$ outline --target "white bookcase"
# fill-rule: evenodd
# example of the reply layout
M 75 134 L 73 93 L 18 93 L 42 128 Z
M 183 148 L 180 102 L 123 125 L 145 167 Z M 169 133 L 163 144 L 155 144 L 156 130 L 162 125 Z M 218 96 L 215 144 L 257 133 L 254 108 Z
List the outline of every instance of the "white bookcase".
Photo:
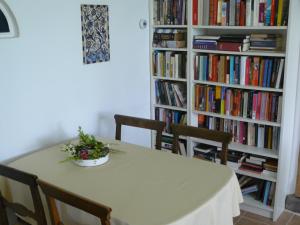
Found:
M 229 144 L 229 149 L 236 151 L 263 156 L 269 158 L 278 159 L 278 176 L 252 173 L 233 168 L 237 174 L 245 175 L 269 181 L 276 182 L 275 202 L 273 206 L 268 206 L 259 201 L 247 196 L 244 198 L 244 202 L 241 206 L 242 209 L 277 220 L 285 207 L 285 198 L 288 188 L 289 176 L 289 161 L 293 155 L 292 142 L 293 144 L 293 119 L 295 115 L 295 100 L 297 88 L 297 73 L 296 66 L 299 60 L 299 50 L 291 43 L 300 40 L 299 24 L 296 23 L 299 19 L 300 5 L 299 1 L 290 0 L 289 17 L 289 22 L 288 26 L 274 26 L 270 27 L 264 26 L 222 26 L 192 25 L 192 0 L 187 0 L 187 25 L 155 25 L 153 20 L 154 14 L 154 4 L 155 0 L 150 0 L 150 64 L 151 69 L 150 73 L 151 79 L 151 117 L 155 120 L 155 108 L 161 108 L 180 111 L 187 113 L 187 125 L 198 126 L 198 114 L 227 119 L 271 126 L 276 127 L 280 127 L 280 144 L 279 149 L 273 150 L 234 143 Z M 193 60 L 195 53 L 209 53 L 227 55 L 261 56 L 285 58 L 284 84 L 284 88 L 272 88 L 227 84 L 216 82 L 194 80 L 193 69 L 194 69 Z M 273 122 L 233 116 L 222 115 L 215 113 L 200 111 L 194 109 L 194 86 L 198 84 L 229 87 L 244 90 L 253 90 L 279 93 L 283 95 L 282 117 L 281 122 Z M 285 51 L 257 51 L 237 52 L 193 49 L 193 36 L 201 34 L 205 35 L 230 34 L 248 34 L 253 33 L 263 33 L 280 34 L 284 37 Z M 171 78 L 159 76 L 155 76 L 152 65 L 153 60 L 152 56 L 154 51 L 168 51 L 185 52 L 187 55 L 187 73 L 185 78 Z M 155 80 L 185 83 L 187 90 L 187 108 L 162 105 L 156 103 L 155 88 Z M 186 29 L 187 33 L 187 48 L 154 48 L 152 44 L 153 34 L 156 29 Z M 190 138 L 185 138 L 187 141 L 187 157 L 193 157 L 193 147 L 198 139 Z M 215 145 L 219 144 L 204 140 L 200 142 Z M 152 143 L 156 137 L 152 134 Z M 171 136 L 169 133 L 164 135 Z

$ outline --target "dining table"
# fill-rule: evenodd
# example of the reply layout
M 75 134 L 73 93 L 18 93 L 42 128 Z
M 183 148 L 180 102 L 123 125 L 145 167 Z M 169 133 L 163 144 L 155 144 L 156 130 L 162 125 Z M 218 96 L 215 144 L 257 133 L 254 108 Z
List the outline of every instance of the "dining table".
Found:
M 80 196 L 103 204 L 112 208 L 111 225 L 233 225 L 233 218 L 240 214 L 239 204 L 242 203 L 243 199 L 237 178 L 233 170 L 226 166 L 199 159 L 174 154 L 120 141 L 99 137 L 97 139 L 110 146 L 109 161 L 103 165 L 91 167 L 81 167 L 70 161 L 65 161 L 67 155 L 62 150 L 64 143 L 33 152 L 10 163 L 8 166 L 37 175 L 42 180 Z M 100 224 L 99 219 L 84 212 L 62 203 L 58 203 L 58 208 L 65 224 L 76 225 L 85 225 Z M 6 197 L 14 201 L 19 202 L 33 209 L 29 189 L 18 183 L 2 178 L 0 188 Z M 50 225 L 46 201 L 41 191 L 47 218 Z M 73 139 L 68 143 L 75 143 L 79 140 Z

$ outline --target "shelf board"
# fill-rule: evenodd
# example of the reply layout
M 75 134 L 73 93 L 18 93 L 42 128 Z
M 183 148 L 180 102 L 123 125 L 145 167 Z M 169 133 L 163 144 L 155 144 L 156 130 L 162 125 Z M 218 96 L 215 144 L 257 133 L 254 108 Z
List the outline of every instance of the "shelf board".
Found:
M 153 107 L 163 108 L 173 110 L 186 112 L 188 110 L 185 108 L 179 107 L 166 105 L 158 104 L 154 104 Z
M 278 181 L 277 180 L 277 178 L 273 175 L 267 175 L 262 173 L 260 174 L 248 171 L 241 170 L 236 168 L 232 168 L 237 174 L 244 175 L 251 177 L 257 178 L 259 179 L 266 180 L 274 182 Z
M 187 50 L 187 48 L 166 48 L 154 47 L 151 49 L 161 51 L 177 51 L 186 52 Z
M 242 89 L 253 90 L 263 91 L 274 92 L 283 92 L 283 89 L 271 88 L 255 86 L 252 86 L 248 85 L 248 86 L 236 84 L 228 84 L 220 82 L 203 81 L 197 80 L 192 81 L 197 84 L 201 84 L 217 86 L 227 87 L 234 88 Z
M 152 76 L 153 79 L 158 80 L 163 80 L 174 81 L 178 81 L 185 82 L 188 80 L 185 78 L 178 78 L 168 77 L 156 76 Z
M 233 55 L 251 56 L 261 56 L 278 57 L 285 57 L 285 52 L 279 51 L 251 51 L 251 50 L 243 52 L 231 51 L 210 50 L 204 49 L 194 49 L 191 51 L 198 53 L 209 53 L 216 54 Z
M 243 205 L 244 204 L 250 206 L 251 206 L 264 210 L 271 212 L 273 212 L 273 210 L 274 210 L 272 206 L 264 205 L 261 201 L 255 200 L 252 196 L 246 195 L 244 197 L 243 195 L 244 201 Z
M 198 29 L 207 29 L 224 30 L 267 30 L 265 31 L 272 30 L 287 30 L 287 26 L 219 26 L 201 25 L 194 25 L 193 28 Z
M 228 147 L 229 150 L 232 150 L 245 153 L 262 156 L 271 158 L 276 159 L 278 159 L 278 152 L 279 151 L 265 148 L 260 148 L 253 146 L 245 145 L 238 143 L 231 142 Z M 221 143 L 208 140 L 204 139 L 191 138 L 192 141 L 216 146 L 221 147 Z
M 186 28 L 189 26 L 185 25 L 152 25 L 153 28 L 174 28 L 172 29 L 181 28 Z
M 258 124 L 271 126 L 280 127 L 281 125 L 280 123 L 268 121 L 262 120 L 258 120 L 247 118 L 237 116 L 223 115 L 218 113 L 214 113 L 210 112 L 202 111 L 193 110 L 193 113 L 200 114 L 204 115 L 209 116 L 220 118 L 233 120 L 245 122 Z

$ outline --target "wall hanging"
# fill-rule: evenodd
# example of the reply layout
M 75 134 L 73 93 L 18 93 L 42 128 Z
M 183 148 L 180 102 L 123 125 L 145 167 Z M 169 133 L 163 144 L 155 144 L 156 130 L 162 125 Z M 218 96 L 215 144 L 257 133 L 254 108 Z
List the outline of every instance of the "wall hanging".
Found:
M 8 38 L 17 37 L 18 35 L 18 28 L 16 20 L 12 12 L 7 4 L 2 0 L 0 0 L 0 38 Z
M 84 64 L 88 64 L 100 62 L 109 61 L 110 59 L 110 55 L 109 32 L 109 22 L 108 5 L 81 5 L 81 11 L 82 31 L 83 53 L 83 60 Z

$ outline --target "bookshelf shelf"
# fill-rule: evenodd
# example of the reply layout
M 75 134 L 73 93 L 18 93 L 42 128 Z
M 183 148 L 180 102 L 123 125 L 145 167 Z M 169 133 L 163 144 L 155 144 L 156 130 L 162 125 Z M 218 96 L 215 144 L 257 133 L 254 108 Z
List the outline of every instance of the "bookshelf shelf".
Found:
M 228 84 L 220 82 L 203 81 L 197 80 L 193 80 L 193 83 L 198 84 L 203 84 L 207 85 L 218 86 L 234 88 L 240 89 L 253 90 L 261 91 L 274 92 L 283 92 L 283 89 L 271 88 L 255 86 L 249 86 L 232 84 Z
M 183 52 L 187 52 L 187 48 L 163 48 L 153 47 L 153 50 L 162 51 L 168 51 Z
M 245 129 L 242 134 L 247 139 L 249 122 L 254 129 L 257 136 L 259 132 L 272 132 L 272 144 L 276 149 L 261 148 L 233 142 L 228 145 L 229 150 L 245 153 L 252 156 L 266 158 L 278 161 L 278 175 L 260 174 L 237 169 L 235 173 L 268 181 L 276 182 L 276 188 L 274 196 L 274 206 L 268 206 L 250 196 L 244 196 L 244 202 L 240 207 L 247 211 L 271 218 L 275 221 L 281 214 L 285 206 L 285 198 L 289 191 L 286 183 L 290 183 L 290 157 L 295 155 L 294 138 L 290 133 L 296 129 L 294 122 L 296 106 L 290 102 L 296 102 L 297 85 L 298 79 L 297 73 L 299 58 L 299 49 L 295 47 L 295 43 L 300 40 L 300 33 L 298 27 L 300 5 L 299 1 L 290 1 L 288 6 L 282 10 L 282 17 L 281 26 L 267 26 L 268 22 L 259 24 L 261 21 L 254 5 L 243 11 L 252 10 L 250 23 L 246 13 L 245 21 L 240 22 L 242 15 L 237 23 L 235 11 L 227 8 L 220 13 L 218 7 L 210 5 L 210 0 L 183 0 L 186 4 L 186 19 L 181 23 L 187 25 L 158 25 L 162 17 L 161 11 L 166 14 L 164 19 L 168 19 L 168 10 L 157 11 L 159 7 L 169 0 L 150 0 L 150 29 L 151 105 L 151 117 L 155 120 L 157 113 L 156 108 L 168 109 L 172 112 L 178 111 L 186 116 L 187 125 L 198 127 L 200 115 L 210 116 L 211 126 L 217 128 L 219 121 L 214 118 L 228 119 L 227 128 L 232 126 L 239 133 L 238 129 Z M 215 86 L 237 89 L 250 93 L 245 99 L 249 100 L 252 93 L 265 92 L 266 96 L 275 96 L 275 102 L 274 106 L 281 117 L 280 122 L 275 122 L 225 115 L 203 111 L 195 110 L 195 87 L 200 84 L 213 87 L 210 93 L 214 97 Z M 260 34 L 266 34 L 268 41 L 272 43 L 272 35 L 281 37 L 282 46 L 283 51 L 261 50 L 251 50 L 243 52 L 197 49 L 193 49 L 194 36 L 217 36 L 232 35 L 243 36 L 252 34 L 258 39 L 263 46 L 267 47 L 259 37 Z M 234 75 L 241 76 L 241 69 L 247 67 L 241 62 L 242 58 L 250 58 L 250 63 L 245 73 L 257 83 L 253 75 L 254 62 L 255 58 L 259 58 L 258 66 L 259 70 L 259 76 L 267 77 L 272 85 L 278 87 L 277 79 L 274 85 L 273 74 L 283 79 L 279 80 L 280 88 L 273 88 L 247 85 L 229 84 L 218 82 L 195 80 L 194 75 L 201 77 L 200 65 L 204 66 L 203 61 L 207 59 L 198 57 L 201 53 L 215 55 L 218 60 L 208 59 L 206 66 L 207 74 L 212 74 L 213 69 L 219 80 L 224 80 L 224 74 Z M 156 68 L 152 66 L 158 57 L 153 59 L 153 55 L 158 54 L 166 55 L 169 51 L 186 56 L 186 74 L 185 78 L 164 77 L 167 75 L 159 73 Z M 187 106 L 185 108 L 156 104 L 155 86 L 161 79 L 163 83 L 175 83 L 186 87 L 185 97 Z M 152 41 L 153 35 L 158 29 L 167 31 L 177 29 L 186 30 L 186 48 L 161 48 L 153 47 Z M 193 147 L 198 143 L 220 146 L 218 143 L 200 139 L 186 138 L 186 144 L 187 156 L 193 157 L 194 153 Z M 224 64 L 224 72 L 222 72 L 221 55 L 226 56 L 251 56 L 249 57 L 234 57 L 235 65 L 231 66 L 227 60 Z M 250 26 L 220 26 L 216 24 L 250 24 Z M 259 0 L 242 2 L 248 4 L 260 4 Z M 225 1 L 228 7 L 231 3 L 236 4 L 236 0 Z M 277 25 L 279 15 L 273 10 L 273 15 L 277 16 L 277 21 L 271 23 Z M 235 72 L 236 65 L 240 66 L 240 73 Z M 264 140 L 268 138 L 270 134 L 263 133 Z M 270 72 L 265 68 L 270 68 L 270 62 L 273 67 Z M 238 127 L 239 121 L 247 123 Z M 155 135 L 152 135 L 152 143 L 155 143 Z M 282 106 L 282 110 L 278 111 L 278 105 Z M 221 22 L 217 16 L 222 14 Z M 172 138 L 172 134 L 163 134 Z M 217 70 L 212 67 L 213 64 L 217 66 Z M 166 62 L 162 67 L 167 67 Z M 234 16 L 229 15 L 232 11 Z M 162 75 L 161 77 L 151 75 Z M 210 7 L 214 7 L 210 12 Z M 252 19 L 257 17 L 257 21 Z M 229 38 L 228 43 L 232 43 Z M 195 61 L 197 56 L 199 61 Z M 282 99 L 277 101 L 277 97 Z M 247 106 L 251 108 L 251 103 Z M 255 143 L 257 146 L 258 138 Z M 230 17 L 234 19 L 233 23 Z M 263 130 L 267 128 L 269 131 Z
M 153 25 L 153 28 L 164 28 L 177 29 L 181 29 L 189 27 L 186 25 Z
M 204 29 L 221 30 L 246 30 L 265 31 L 282 30 L 284 31 L 288 29 L 288 27 L 286 26 L 222 26 L 198 25 L 193 25 L 192 27 L 195 29 Z
M 173 110 L 186 112 L 187 110 L 188 109 L 184 108 L 173 106 L 158 104 L 154 104 L 153 107 L 161 108 Z
M 183 78 L 178 78 L 168 77 L 156 76 L 152 76 L 153 79 L 157 80 L 161 80 L 174 81 L 187 82 L 187 79 Z
M 246 118 L 235 116 L 224 115 L 216 113 L 208 112 L 204 111 L 200 111 L 194 110 L 193 112 L 196 114 L 200 114 L 204 115 L 209 116 L 220 118 L 233 120 L 245 122 L 258 124 L 271 126 L 280 127 L 281 125 L 280 123 L 267 121 L 262 120 L 258 120 Z
M 262 156 L 271 158 L 276 159 L 278 159 L 278 150 L 274 150 L 265 148 L 260 148 L 253 146 L 251 146 L 245 145 L 238 143 L 233 142 L 229 144 L 228 148 L 232 150 L 245 153 Z M 202 143 L 210 145 L 221 147 L 221 144 L 219 143 L 203 139 L 201 139 L 191 138 L 191 141 L 196 142 Z
M 250 211 L 250 212 L 258 214 L 264 216 L 268 217 L 272 217 L 272 213 L 274 212 L 274 208 L 271 206 L 265 205 L 261 202 L 255 199 L 254 198 L 254 197 L 248 195 L 244 195 L 246 196 L 243 196 L 244 200 L 244 203 L 242 203 L 241 208 L 243 210 Z
M 271 175 L 266 175 L 262 173 L 261 174 L 257 174 L 255 173 L 242 170 L 236 168 L 232 168 L 237 174 L 244 175 L 251 177 L 260 179 L 265 180 L 272 181 L 270 182 L 275 182 L 277 181 L 276 177 L 275 177 Z
M 232 55 L 250 56 L 260 56 L 277 57 L 285 57 L 285 52 L 275 51 L 247 51 L 243 52 L 227 51 L 214 50 L 196 49 L 191 50 L 196 53 L 210 53 L 215 54 Z

